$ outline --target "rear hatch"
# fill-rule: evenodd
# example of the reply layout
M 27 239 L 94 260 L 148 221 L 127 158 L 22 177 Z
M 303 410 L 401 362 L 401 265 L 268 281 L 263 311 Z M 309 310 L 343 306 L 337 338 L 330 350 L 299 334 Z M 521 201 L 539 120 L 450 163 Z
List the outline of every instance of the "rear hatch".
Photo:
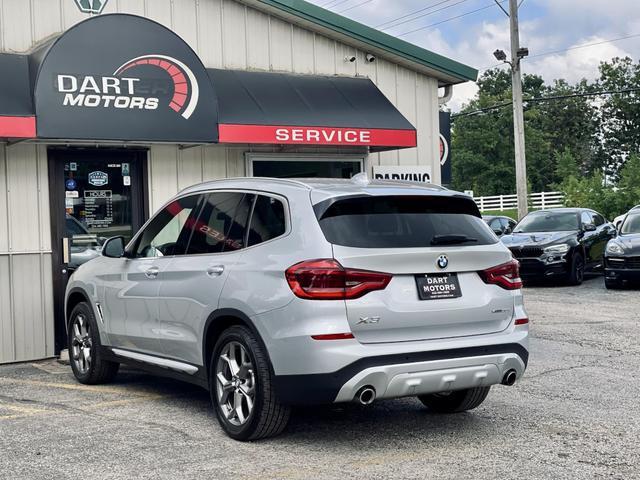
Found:
M 504 330 L 512 319 L 514 304 L 512 292 L 498 285 L 485 283 L 480 272 L 511 261 L 511 255 L 481 219 L 477 208 L 471 199 L 464 197 L 418 195 L 370 196 L 362 195 L 322 202 L 314 207 L 323 232 L 333 246 L 334 258 L 345 268 L 384 272 L 394 275 L 385 289 L 370 292 L 359 298 L 345 300 L 348 319 L 354 336 L 362 343 L 400 342 L 488 334 Z

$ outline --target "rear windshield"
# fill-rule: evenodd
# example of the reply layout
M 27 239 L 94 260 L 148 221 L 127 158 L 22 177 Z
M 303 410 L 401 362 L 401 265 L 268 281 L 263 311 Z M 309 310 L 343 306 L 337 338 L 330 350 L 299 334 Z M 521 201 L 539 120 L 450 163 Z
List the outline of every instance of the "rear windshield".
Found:
M 480 217 L 477 207 L 472 200 L 464 198 L 425 196 L 360 196 L 337 200 L 333 199 L 320 203 L 314 207 L 322 230 L 327 240 L 331 243 L 344 246 L 366 248 L 401 248 L 428 247 L 448 245 L 484 245 L 497 243 L 497 239 Z

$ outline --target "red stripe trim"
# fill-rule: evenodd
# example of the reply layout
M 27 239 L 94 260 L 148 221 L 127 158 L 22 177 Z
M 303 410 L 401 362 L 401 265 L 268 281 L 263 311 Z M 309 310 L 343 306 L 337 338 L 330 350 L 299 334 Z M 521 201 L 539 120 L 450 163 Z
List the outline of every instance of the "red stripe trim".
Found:
M 292 126 L 250 125 L 227 124 L 219 124 L 219 143 L 288 144 L 321 145 L 406 147 L 417 147 L 416 130 L 381 129 L 373 129 L 330 127 Z
M 35 116 L 26 117 L 12 116 L 0 116 L 0 138 L 36 138 L 36 121 Z

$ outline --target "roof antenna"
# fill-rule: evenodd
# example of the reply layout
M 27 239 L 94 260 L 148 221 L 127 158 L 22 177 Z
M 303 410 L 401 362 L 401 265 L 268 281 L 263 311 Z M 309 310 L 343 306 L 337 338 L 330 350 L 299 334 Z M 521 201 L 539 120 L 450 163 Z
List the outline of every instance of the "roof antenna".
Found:
M 371 182 L 370 181 L 366 172 L 361 172 L 351 177 L 350 182 L 362 185 L 367 185 Z

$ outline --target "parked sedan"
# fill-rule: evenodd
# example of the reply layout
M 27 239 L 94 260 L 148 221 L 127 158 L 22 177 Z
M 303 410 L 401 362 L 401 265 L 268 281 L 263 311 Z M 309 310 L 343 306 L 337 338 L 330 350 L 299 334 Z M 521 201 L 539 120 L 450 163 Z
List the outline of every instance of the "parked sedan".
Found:
M 574 285 L 582 284 L 585 271 L 600 271 L 603 267 L 603 257 L 606 243 L 617 234 L 615 227 L 600 214 L 592 210 L 579 208 L 560 208 L 533 212 L 522 219 L 515 228 L 513 234 L 503 236 L 502 241 L 511 251 L 514 257 L 520 261 L 522 278 L 530 280 L 552 278 L 565 280 Z
M 629 211 L 620 229 L 618 237 L 609 241 L 605 253 L 605 282 L 606 288 L 611 289 L 619 288 L 624 284 L 631 281 L 640 281 L 640 209 Z
M 511 233 L 517 223 L 514 219 L 504 216 L 483 215 L 482 218 L 498 237 Z

